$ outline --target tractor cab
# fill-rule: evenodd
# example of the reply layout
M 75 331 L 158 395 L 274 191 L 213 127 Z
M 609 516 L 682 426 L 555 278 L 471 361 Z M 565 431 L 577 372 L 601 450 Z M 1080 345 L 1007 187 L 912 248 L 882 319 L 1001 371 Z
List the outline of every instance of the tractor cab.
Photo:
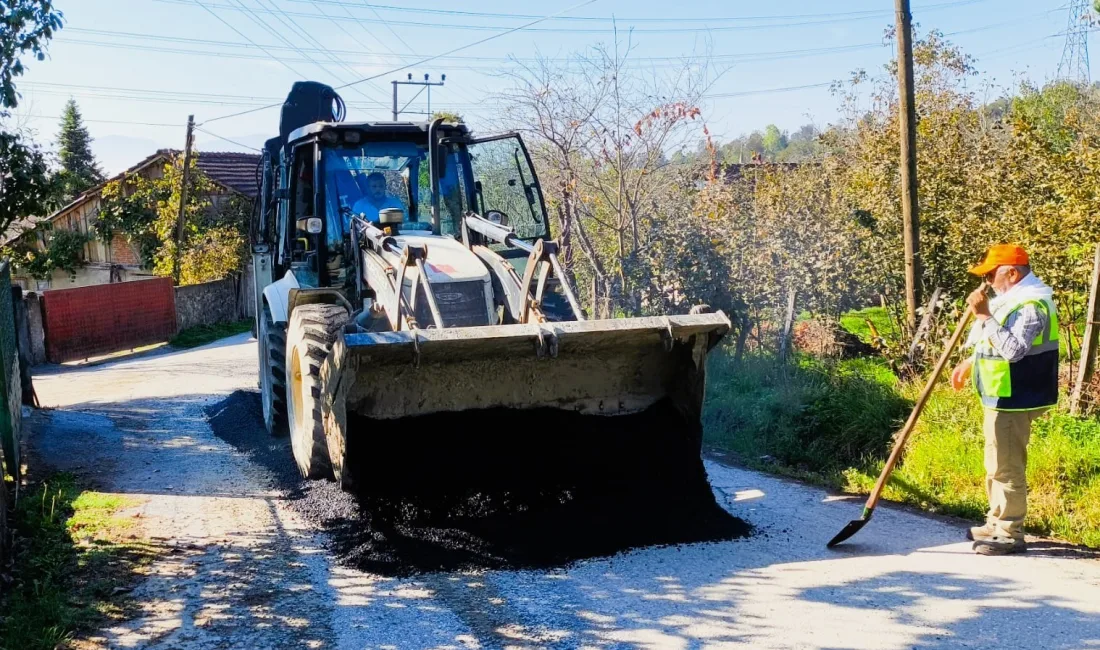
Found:
M 402 210 L 403 218 L 396 230 L 440 236 L 460 237 L 462 219 L 469 213 L 477 213 L 497 223 L 511 227 L 519 238 L 529 242 L 551 238 L 543 195 L 526 148 L 516 133 L 484 139 L 471 138 L 465 126 L 438 122 L 429 123 L 364 122 L 360 123 L 312 123 L 291 132 L 281 153 L 281 166 L 288 175 L 274 230 L 278 233 L 276 264 L 283 268 L 293 268 L 300 285 L 342 287 L 348 282 L 346 257 L 350 252 L 352 218 L 358 218 L 377 225 L 382 211 Z M 521 265 L 524 258 L 506 246 L 494 245 L 504 255 L 515 257 Z

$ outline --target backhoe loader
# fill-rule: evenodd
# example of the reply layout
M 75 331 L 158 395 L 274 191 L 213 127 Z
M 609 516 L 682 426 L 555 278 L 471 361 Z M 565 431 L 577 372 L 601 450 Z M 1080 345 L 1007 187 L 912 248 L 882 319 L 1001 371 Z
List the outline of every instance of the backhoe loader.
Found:
M 426 122 L 345 122 L 343 103 L 332 88 L 313 82 L 297 82 L 283 105 L 279 136 L 267 141 L 261 161 L 262 179 L 251 235 L 255 282 L 260 384 L 265 425 L 272 434 L 289 434 L 295 461 L 303 477 L 338 479 L 346 489 L 360 489 L 405 459 L 386 457 L 396 441 L 444 439 L 451 448 L 461 448 L 468 427 L 497 432 L 499 422 L 561 415 L 572 433 L 596 436 L 618 423 L 643 421 L 654 407 L 677 415 L 680 425 L 669 430 L 699 455 L 706 355 L 731 328 L 727 315 L 700 307 L 686 315 L 589 320 L 569 282 L 552 235 L 543 193 L 523 139 L 512 133 L 477 139 L 463 124 L 436 119 Z

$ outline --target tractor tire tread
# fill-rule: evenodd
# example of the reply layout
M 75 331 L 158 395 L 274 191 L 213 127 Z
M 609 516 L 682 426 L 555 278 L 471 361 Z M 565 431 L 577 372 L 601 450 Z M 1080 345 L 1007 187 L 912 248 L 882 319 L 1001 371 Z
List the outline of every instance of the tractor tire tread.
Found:
M 268 347 L 268 355 L 270 359 L 271 401 L 270 406 L 274 420 L 272 433 L 276 435 L 285 435 L 287 429 L 286 362 L 285 354 L 286 340 L 286 323 L 274 323 L 269 309 L 265 303 L 263 316 L 266 320 L 265 327 L 267 334 L 265 343 Z
M 296 344 L 305 348 L 299 348 L 302 373 L 301 386 L 303 403 L 310 414 L 304 428 L 308 428 L 308 432 L 303 431 L 298 435 L 308 435 L 310 439 L 296 441 L 299 448 L 296 459 L 302 474 L 308 478 L 326 478 L 332 472 L 322 411 L 322 390 L 320 376 L 320 368 L 330 353 L 337 334 L 348 320 L 348 312 L 338 305 L 310 304 L 298 306 L 291 319 Z M 308 443 L 308 450 L 303 448 Z

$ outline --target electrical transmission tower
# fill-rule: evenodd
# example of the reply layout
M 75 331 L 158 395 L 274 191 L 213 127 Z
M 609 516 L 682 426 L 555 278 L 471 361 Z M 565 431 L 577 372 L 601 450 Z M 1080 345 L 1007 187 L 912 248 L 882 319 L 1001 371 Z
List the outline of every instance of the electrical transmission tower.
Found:
M 1070 80 L 1086 84 L 1090 82 L 1090 76 L 1088 46 L 1088 35 L 1090 27 L 1090 0 L 1070 0 L 1069 7 L 1069 16 L 1064 49 L 1058 70 L 1059 78 Z

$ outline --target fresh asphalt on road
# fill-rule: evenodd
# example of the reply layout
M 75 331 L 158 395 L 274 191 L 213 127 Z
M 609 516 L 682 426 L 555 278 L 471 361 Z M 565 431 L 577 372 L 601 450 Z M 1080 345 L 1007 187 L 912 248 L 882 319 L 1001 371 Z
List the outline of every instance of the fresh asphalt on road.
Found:
M 395 575 L 362 571 L 338 560 L 327 531 L 293 507 L 294 494 L 274 486 L 271 468 L 211 430 L 211 411 L 232 396 L 256 390 L 256 341 L 243 335 L 190 351 L 168 351 L 87 367 L 46 367 L 36 374 L 35 385 L 43 408 L 28 417 L 29 446 L 37 463 L 78 473 L 102 490 L 132 495 L 140 504 L 126 512 L 163 551 L 132 595 L 140 605 L 135 616 L 97 631 L 90 640 L 106 647 L 149 648 L 830 648 L 1100 648 L 1100 562 L 1056 543 L 1038 542 L 1028 555 L 992 558 L 972 555 L 963 524 L 884 506 L 852 542 L 828 551 L 824 543 L 861 510 L 861 501 L 708 460 L 705 466 L 719 505 L 754 526 L 750 536 L 728 541 L 643 547 L 554 567 L 522 570 L 471 569 Z M 284 441 L 271 440 L 266 451 L 290 453 Z

